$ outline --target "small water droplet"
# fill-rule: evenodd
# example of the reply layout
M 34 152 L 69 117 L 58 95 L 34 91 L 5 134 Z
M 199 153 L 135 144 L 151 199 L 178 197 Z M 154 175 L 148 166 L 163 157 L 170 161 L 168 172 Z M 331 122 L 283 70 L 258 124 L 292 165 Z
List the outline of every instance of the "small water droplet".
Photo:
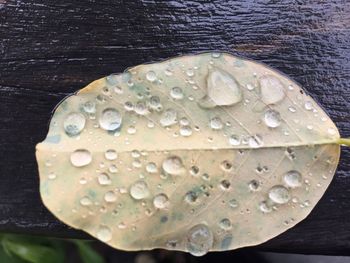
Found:
M 231 221 L 227 218 L 223 218 L 225 219 L 220 220 L 219 224 L 220 228 L 222 228 L 224 230 L 228 230 L 232 228 L 232 226 Z
M 199 173 L 199 168 L 196 166 L 192 166 L 190 169 L 190 174 L 194 176 L 197 176 Z
M 248 143 L 250 147 L 255 148 L 261 147 L 263 145 L 263 141 L 261 136 L 259 135 L 256 135 L 249 137 Z
M 186 193 L 185 196 L 184 200 L 188 203 L 190 204 L 194 204 L 197 200 L 198 199 L 198 195 L 194 192 L 192 191 L 190 191 Z
M 164 127 L 170 126 L 176 123 L 177 123 L 177 113 L 174 109 L 170 108 L 170 109 L 165 110 L 162 115 L 160 119 L 160 124 Z
M 102 113 L 99 119 L 99 123 L 101 128 L 108 131 L 112 131 L 117 129 L 121 126 L 122 118 L 122 117 L 119 111 L 113 108 L 106 108 Z
M 169 200 L 167 195 L 163 193 L 156 195 L 153 200 L 153 204 L 155 208 L 162 209 L 166 208 L 169 204 Z
M 263 201 L 259 203 L 259 209 L 264 213 L 268 213 L 272 212 L 272 208 L 268 203 L 267 201 Z
M 213 117 L 212 119 L 211 117 L 210 123 L 210 127 L 215 130 L 219 130 L 223 128 L 223 123 L 220 117 Z
M 155 81 L 157 78 L 156 73 L 153 71 L 148 71 L 146 74 L 146 79 L 151 82 Z
M 232 163 L 230 161 L 226 160 L 224 160 L 220 165 L 220 166 L 222 169 L 223 170 L 227 172 L 227 171 L 231 171 L 233 167 Z
M 147 115 L 149 112 L 145 103 L 141 101 L 137 102 L 134 108 L 135 113 L 139 114 L 140 115 Z
M 231 183 L 227 180 L 223 180 L 220 182 L 220 186 L 222 190 L 229 190 L 231 185 Z
M 238 207 L 238 201 L 235 199 L 231 199 L 228 203 L 230 207 L 234 209 Z
M 112 191 L 109 191 L 105 193 L 104 198 L 105 201 L 111 203 L 111 202 L 115 202 L 117 199 L 117 198 L 116 194 Z
M 57 178 L 55 177 L 57 177 L 55 173 L 51 172 L 48 174 L 48 179 L 53 180 Z
M 198 224 L 191 228 L 188 232 L 186 241 L 187 241 L 186 247 L 187 247 L 188 252 L 195 256 L 202 256 L 204 255 L 212 248 L 214 239 L 213 235 L 210 229 L 206 225 L 202 224 Z
M 68 136 L 73 136 L 77 135 L 81 133 L 85 126 L 86 120 L 83 114 L 79 113 L 70 113 L 65 119 L 63 124 L 64 128 L 65 131 Z
M 186 125 L 184 127 L 183 125 L 180 129 L 180 131 L 179 131 L 181 136 L 187 137 L 192 135 L 192 128 L 190 126 Z
M 150 194 L 150 192 L 147 184 L 145 181 L 139 180 L 141 181 L 137 181 L 131 185 L 130 190 L 130 194 L 134 199 L 139 200 L 143 199 L 149 196 Z
M 304 105 L 304 108 L 309 111 L 313 109 L 313 105 L 311 101 L 306 101 Z
M 132 125 L 127 128 L 127 133 L 131 135 L 136 133 L 136 129 L 135 126 Z
M 279 126 L 280 126 L 281 122 L 281 118 L 280 113 L 274 110 L 270 109 L 266 111 L 264 115 L 264 121 L 267 126 L 271 128 L 275 128 Z
M 259 191 L 260 189 L 260 183 L 256 180 L 251 180 L 248 184 L 249 189 L 252 191 Z
M 106 151 L 105 154 L 105 158 L 108 160 L 113 160 L 117 159 L 117 154 L 115 150 L 111 149 L 110 149 Z
M 75 150 L 70 156 L 70 160 L 73 166 L 80 167 L 86 166 L 87 165 L 91 163 L 92 159 L 92 155 L 89 150 L 83 149 L 77 149 L 79 150 Z
M 194 70 L 192 68 L 188 68 L 190 69 L 187 69 L 186 74 L 187 76 L 192 77 L 194 76 Z
M 290 112 L 295 113 L 296 112 L 296 108 L 292 106 L 289 106 L 288 109 Z
M 292 187 L 290 188 L 300 187 L 302 183 L 302 178 L 301 174 L 298 171 L 292 170 L 290 171 L 289 171 L 284 175 L 283 179 L 287 186 Z
M 183 95 L 184 97 L 182 89 L 179 87 L 173 87 L 170 92 L 171 97 L 178 100 L 181 99 L 183 99 Z
M 222 54 L 218 52 L 214 52 L 210 55 L 214 58 L 219 58 L 221 55 Z
M 84 196 L 84 197 L 80 199 L 80 204 L 83 206 L 88 206 L 92 205 L 92 201 L 91 200 L 88 196 Z
M 181 158 L 177 156 L 170 156 L 163 161 L 162 167 L 165 172 L 172 175 L 178 175 L 183 173 L 184 171 L 184 167 Z
M 110 178 L 108 174 L 106 173 L 101 173 L 97 176 L 99 177 L 97 178 L 100 185 L 110 185 L 112 183 Z
M 147 163 L 146 167 L 146 171 L 149 173 L 157 173 L 158 171 L 157 165 L 153 162 L 148 162 L 150 163 Z
M 100 226 L 96 234 L 96 237 L 103 242 L 107 242 L 111 240 L 112 238 L 112 233 L 109 227 L 105 226 Z
M 94 114 L 96 111 L 96 105 L 95 103 L 91 101 L 88 101 L 84 103 L 83 106 L 83 110 L 87 113 L 89 113 Z
M 283 186 L 279 185 L 275 185 L 277 186 L 273 186 L 269 191 L 268 195 L 270 199 L 274 202 L 278 204 L 284 204 L 288 202 L 290 198 L 290 195 L 288 189 Z
M 236 146 L 240 144 L 240 138 L 236 135 L 231 135 L 229 138 L 229 142 L 232 146 Z

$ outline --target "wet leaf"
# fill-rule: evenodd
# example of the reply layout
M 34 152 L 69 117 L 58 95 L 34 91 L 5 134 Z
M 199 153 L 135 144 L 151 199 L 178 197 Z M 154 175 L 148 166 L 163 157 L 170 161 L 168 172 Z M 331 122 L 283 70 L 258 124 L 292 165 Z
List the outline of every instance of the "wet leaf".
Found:
M 207 53 L 198 55 L 179 57 L 162 62 L 134 67 L 121 74 L 112 75 L 95 81 L 74 95 L 64 100 L 55 110 L 46 139 L 36 147 L 40 176 L 40 189 L 43 201 L 53 214 L 68 225 L 85 231 L 113 247 L 126 250 L 145 250 L 155 248 L 186 251 L 198 256 L 211 251 L 229 250 L 261 243 L 287 230 L 305 218 L 323 195 L 333 177 L 339 158 L 341 142 L 337 128 L 317 103 L 294 82 L 285 76 L 261 64 L 222 53 Z

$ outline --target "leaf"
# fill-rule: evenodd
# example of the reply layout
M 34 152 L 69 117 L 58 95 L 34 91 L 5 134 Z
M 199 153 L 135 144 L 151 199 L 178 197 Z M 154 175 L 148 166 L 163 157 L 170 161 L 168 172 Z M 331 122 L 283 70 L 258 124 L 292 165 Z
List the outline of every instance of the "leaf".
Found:
M 113 247 L 125 250 L 146 250 L 156 248 L 187 251 L 198 257 L 210 251 L 229 250 L 262 243 L 287 230 L 305 218 L 323 195 L 333 176 L 339 159 L 340 144 L 350 142 L 340 138 L 337 128 L 324 111 L 293 81 L 281 74 L 261 64 L 224 53 L 206 53 L 198 55 L 178 57 L 161 62 L 134 67 L 121 74 L 116 74 L 94 81 L 76 94 L 65 99 L 55 110 L 46 139 L 38 145 L 36 154 L 40 173 L 40 189 L 43 202 L 59 219 L 71 226 L 85 231 Z
M 14 256 L 14 258 L 21 259 L 26 262 L 37 263 L 63 263 L 64 261 L 63 249 L 59 249 L 56 245 L 51 246 L 47 245 L 41 243 L 44 240 L 28 238 L 20 236 L 9 235 L 5 235 L 2 239 L 1 243 L 4 250 L 9 256 Z M 37 243 L 38 240 L 40 243 Z M 30 242 L 34 240 L 34 242 Z
M 78 248 L 79 254 L 81 258 L 84 263 L 104 263 L 105 261 L 102 256 L 101 256 L 86 242 L 79 240 L 74 240 L 74 242 L 77 246 Z

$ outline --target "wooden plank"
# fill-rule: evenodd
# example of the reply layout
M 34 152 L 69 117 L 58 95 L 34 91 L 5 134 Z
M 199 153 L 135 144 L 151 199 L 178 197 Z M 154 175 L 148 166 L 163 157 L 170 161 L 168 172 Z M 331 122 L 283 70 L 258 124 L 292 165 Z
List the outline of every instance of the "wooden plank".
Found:
M 263 62 L 284 72 L 302 85 L 325 109 L 336 123 L 343 136 L 350 136 L 350 2 L 341 0 L 325 1 L 320 0 L 306 1 L 234 1 L 222 0 L 210 1 L 204 0 L 182 1 L 178 0 L 110 1 L 104 0 L 76 1 L 0 0 L 0 181 L 0 231 L 41 234 L 68 237 L 87 237 L 82 232 L 70 229 L 55 219 L 42 205 L 38 191 L 38 175 L 34 153 L 35 144 L 45 137 L 51 112 L 60 100 L 95 79 L 114 72 L 121 72 L 127 67 L 147 62 L 156 61 L 177 55 L 209 50 L 224 50 Z M 259 247 L 266 250 L 330 254 L 350 254 L 350 151 L 344 147 L 339 167 L 334 180 L 324 197 L 307 219 L 292 229 Z

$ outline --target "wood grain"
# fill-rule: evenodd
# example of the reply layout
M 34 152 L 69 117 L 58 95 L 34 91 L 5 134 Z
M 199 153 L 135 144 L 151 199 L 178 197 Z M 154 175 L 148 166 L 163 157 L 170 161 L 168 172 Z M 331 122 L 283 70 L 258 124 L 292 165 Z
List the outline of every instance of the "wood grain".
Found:
M 85 86 L 91 81 L 114 72 L 120 72 L 129 67 L 146 62 L 157 61 L 174 56 L 208 50 L 226 50 L 238 55 L 261 61 L 285 73 L 301 84 L 325 109 L 340 129 L 342 136 L 350 136 L 350 2 L 338 0 L 286 1 L 237 1 L 219 0 L 213 1 L 201 0 L 185 1 L 149 0 L 137 1 L 77 0 L 73 1 L 1 0 L 0 5 L 0 225 L 0 231 L 40 234 L 64 237 L 88 237 L 81 232 L 68 228 L 52 216 L 42 205 L 38 189 L 38 175 L 34 153 L 36 143 L 43 140 L 47 132 L 50 115 L 56 104 L 66 96 Z M 344 148 L 336 176 L 325 195 L 307 219 L 292 229 L 258 247 L 264 250 L 327 254 L 350 254 L 350 150 Z

